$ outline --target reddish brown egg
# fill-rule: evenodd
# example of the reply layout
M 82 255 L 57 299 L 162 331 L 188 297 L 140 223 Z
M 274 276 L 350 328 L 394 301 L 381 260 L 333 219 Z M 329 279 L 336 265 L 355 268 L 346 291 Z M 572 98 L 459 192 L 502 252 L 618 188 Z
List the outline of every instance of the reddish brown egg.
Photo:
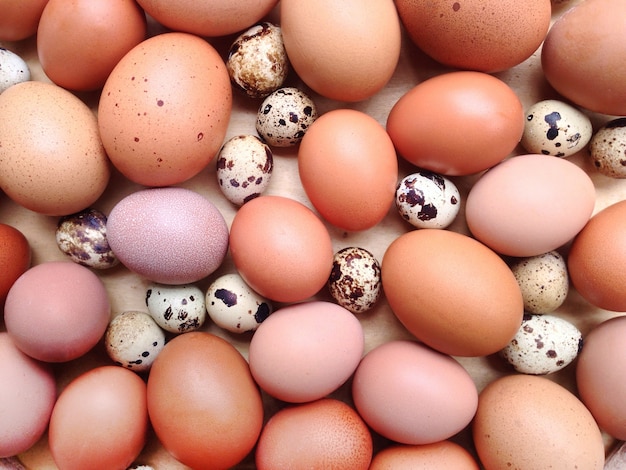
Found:
M 0 17 L 0 40 L 5 41 L 19 41 L 34 35 L 36 33 L 39 20 L 48 0 L 22 0 L 18 1 L 12 0 L 0 0 L 0 10 L 2 14 Z
M 3 304 L 9 290 L 15 281 L 30 267 L 31 259 L 31 253 L 30 246 L 28 241 L 22 232 L 12 226 L 6 224 L 0 223 L 0 270 L 3 274 L 0 277 L 0 305 Z

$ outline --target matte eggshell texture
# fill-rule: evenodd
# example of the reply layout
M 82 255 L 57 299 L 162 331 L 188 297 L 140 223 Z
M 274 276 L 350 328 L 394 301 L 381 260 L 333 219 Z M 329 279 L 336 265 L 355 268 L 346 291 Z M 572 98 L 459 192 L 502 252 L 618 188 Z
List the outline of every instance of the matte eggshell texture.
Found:
M 223 216 L 214 204 L 201 195 L 191 190 L 183 188 L 170 187 L 140 190 L 127 196 L 118 202 L 110 212 L 107 223 L 107 238 L 112 249 L 121 262 L 129 269 L 152 281 L 164 284 L 188 284 L 202 279 L 216 270 L 221 264 L 228 250 L 228 228 Z
M 478 465 L 470 453 L 460 445 L 448 440 L 444 440 L 435 443 L 415 446 L 403 445 L 392 445 L 377 453 L 374 457 L 369 470 L 479 470 Z
M 43 10 L 49 0 L 26 0 L 17 2 L 10 0 L 2 1 L 2 15 L 0 18 L 0 41 L 19 41 L 34 35 L 36 33 L 39 20 Z
M 3 273 L 0 277 L 0 305 L 3 305 L 5 299 L 8 292 L 15 281 L 30 267 L 31 261 L 31 250 L 29 242 L 21 231 L 8 224 L 0 223 L 0 273 Z

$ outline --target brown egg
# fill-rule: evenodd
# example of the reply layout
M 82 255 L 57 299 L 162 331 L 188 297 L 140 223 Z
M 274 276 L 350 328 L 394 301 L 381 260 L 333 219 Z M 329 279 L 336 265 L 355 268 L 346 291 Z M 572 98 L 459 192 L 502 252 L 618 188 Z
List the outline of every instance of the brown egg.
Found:
M 576 396 L 558 383 L 543 377 L 519 374 L 502 377 L 490 383 L 480 394 L 478 409 L 472 428 L 475 445 L 481 462 L 486 470 L 519 469 L 575 468 L 589 470 L 602 470 L 604 463 L 604 446 L 601 432 L 589 411 Z
M 186 181 L 201 171 L 215 157 L 221 146 L 228 126 L 232 105 L 232 93 L 230 80 L 224 61 L 216 50 L 205 40 L 192 34 L 180 33 L 165 33 L 147 39 L 127 53 L 112 71 L 103 88 L 98 109 L 98 121 L 103 144 L 112 162 L 119 171 L 133 182 L 148 186 L 169 186 Z
M 626 43 L 623 39 L 624 21 L 626 14 L 626 3 L 622 0 L 586 0 L 580 2 L 560 17 L 553 25 L 546 37 L 542 49 L 541 61 L 543 71 L 547 80 L 561 95 L 575 103 L 592 111 L 610 115 L 626 115 L 626 62 L 622 59 L 626 54 Z
M 34 35 L 36 33 L 39 20 L 43 10 L 49 0 L 22 0 L 18 1 L 12 0 L 0 0 L 0 11 L 2 11 L 0 18 L 0 41 L 19 41 Z
M 403 234 L 390 244 L 382 260 L 382 278 L 383 288 L 391 309 L 407 329 L 420 340 L 435 349 L 447 354 L 459 356 L 481 356 L 493 353 L 501 349 L 511 340 L 518 330 L 523 316 L 523 298 L 515 277 L 504 261 L 493 251 L 474 239 L 460 233 L 436 229 L 421 229 Z
M 110 178 L 110 164 L 101 142 L 96 117 L 84 102 L 68 91 L 56 85 L 39 81 L 29 81 L 12 86 L 0 95 L 0 186 L 11 199 L 30 210 L 47 215 L 66 215 L 81 211 L 96 201 L 104 191 Z
M 448 440 L 444 440 L 436 443 L 412 446 L 406 445 L 393 445 L 382 450 L 375 455 L 369 470 L 479 470 L 478 465 L 470 453 L 460 445 Z
M 443 64 L 460 69 L 494 72 L 505 70 L 522 62 L 532 55 L 542 42 L 549 28 L 551 16 L 551 0 L 495 0 L 459 1 L 435 0 L 431 1 L 411 0 L 397 0 L 395 3 L 403 23 L 412 41 L 427 54 Z
M 567 259 L 569 275 L 573 286 L 583 298 L 593 305 L 600 308 L 613 311 L 626 311 L 626 292 L 623 287 L 626 283 L 626 273 L 623 268 L 626 262 L 626 201 L 620 201 L 605 208 L 593 216 L 578 234 L 572 244 Z
M 147 385 L 148 410 L 151 423 L 160 442 L 179 462 L 196 469 L 223 469 L 232 467 L 240 462 L 253 448 L 260 434 L 263 421 L 263 407 L 260 393 L 252 378 L 246 361 L 240 353 L 226 340 L 206 332 L 190 332 L 178 336 L 168 342 L 153 363 Z
M 352 470 L 368 469 L 372 456 L 373 442 L 368 428 L 353 408 L 341 401 L 329 397 L 312 402 L 284 408 L 272 416 L 265 426 L 259 440 L 255 456 L 256 465 L 259 470 L 285 468 Z
M 3 274 L 0 277 L 0 306 L 3 305 L 7 294 L 14 282 L 30 267 L 31 259 L 31 252 L 30 245 L 24 234 L 14 227 L 0 222 L 0 272 Z

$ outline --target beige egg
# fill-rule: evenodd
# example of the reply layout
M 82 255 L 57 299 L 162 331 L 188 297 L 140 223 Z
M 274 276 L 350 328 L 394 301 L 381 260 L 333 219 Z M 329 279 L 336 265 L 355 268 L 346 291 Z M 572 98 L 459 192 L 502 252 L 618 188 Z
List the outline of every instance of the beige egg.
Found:
M 591 139 L 589 149 L 591 159 L 598 172 L 606 176 L 617 178 L 626 178 L 626 118 L 617 118 L 607 123 L 595 133 Z
M 66 215 L 81 211 L 96 201 L 106 189 L 110 175 L 110 165 L 99 135 L 96 117 L 84 102 L 68 91 L 56 85 L 38 81 L 28 81 L 13 86 L 0 95 L 0 182 L 0 188 L 17 203 L 33 211 L 48 215 Z

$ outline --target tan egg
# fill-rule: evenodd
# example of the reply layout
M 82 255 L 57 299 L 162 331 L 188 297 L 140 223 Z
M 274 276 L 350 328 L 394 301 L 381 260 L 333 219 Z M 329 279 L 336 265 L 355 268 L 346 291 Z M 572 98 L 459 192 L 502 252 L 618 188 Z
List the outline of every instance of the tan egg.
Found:
M 281 23 L 284 44 L 292 67 L 303 81 L 316 92 L 326 97 L 341 101 L 359 101 L 371 97 L 386 85 L 395 70 L 399 58 L 401 42 L 401 30 L 399 18 L 393 2 L 386 0 L 370 0 L 366 2 L 355 0 L 337 2 L 330 0 L 307 2 L 296 0 L 282 0 L 280 4 Z
M 96 201 L 106 189 L 110 175 L 110 165 L 99 136 L 96 117 L 84 102 L 66 90 L 53 84 L 37 81 L 28 81 L 13 86 L 0 94 L 0 187 L 15 202 L 33 211 L 48 215 L 66 215 L 81 211 Z
M 478 464 L 469 452 L 460 445 L 448 440 L 444 440 L 432 444 L 416 445 L 392 445 L 382 450 L 375 455 L 369 470 L 479 470 Z
M 592 136 L 589 147 L 590 158 L 598 172 L 606 176 L 614 178 L 626 178 L 626 118 L 620 118 L 609 121 Z

